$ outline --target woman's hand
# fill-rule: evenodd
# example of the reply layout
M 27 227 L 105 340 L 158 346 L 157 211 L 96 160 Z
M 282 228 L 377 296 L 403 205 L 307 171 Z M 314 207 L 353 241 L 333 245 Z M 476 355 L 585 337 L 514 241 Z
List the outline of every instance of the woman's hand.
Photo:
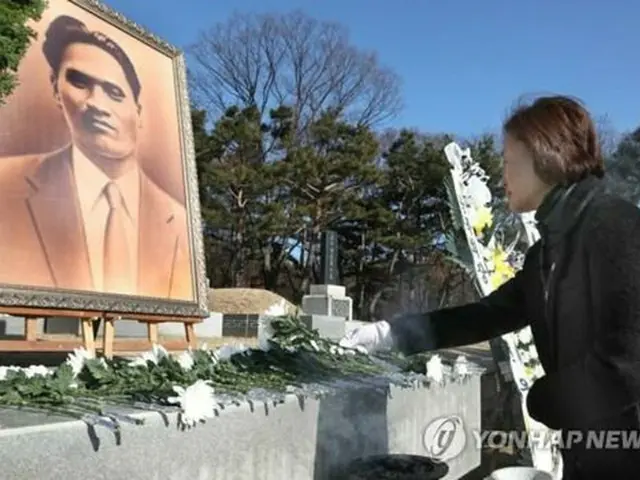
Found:
M 341 347 L 354 349 L 359 348 L 366 350 L 368 353 L 372 353 L 391 350 L 394 345 L 389 322 L 384 321 L 380 321 L 357 328 L 348 333 L 339 343 Z

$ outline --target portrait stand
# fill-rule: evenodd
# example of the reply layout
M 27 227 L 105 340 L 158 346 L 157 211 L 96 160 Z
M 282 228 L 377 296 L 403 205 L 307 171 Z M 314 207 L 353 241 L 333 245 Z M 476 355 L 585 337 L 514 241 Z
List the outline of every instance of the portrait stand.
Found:
M 136 320 L 147 325 L 147 340 L 115 340 L 115 322 L 123 316 L 105 312 L 94 312 L 70 310 L 49 310 L 45 309 L 0 307 L 0 312 L 13 316 L 24 318 L 24 339 L 0 340 L 0 352 L 45 352 L 68 351 L 81 346 L 95 355 L 99 349 L 105 357 L 110 358 L 117 352 L 130 352 L 148 350 L 152 345 L 160 343 L 158 328 L 159 323 L 168 322 L 184 323 L 185 339 L 163 342 L 163 346 L 169 350 L 182 350 L 186 347 L 194 348 L 198 345 L 194 327 L 196 323 L 203 322 L 201 317 L 173 317 L 146 315 L 126 314 L 127 319 Z M 67 339 L 63 340 L 57 340 L 38 338 L 38 320 L 61 316 L 76 319 L 80 322 L 81 337 L 76 341 Z M 95 333 L 95 323 L 100 321 L 104 322 L 104 330 L 101 347 L 98 344 Z
M 194 325 L 207 317 L 207 286 L 198 185 L 184 53 L 96 0 L 50 0 L 41 18 L 30 25 L 36 35 L 18 67 L 18 86 L 0 108 L 0 220 L 0 313 L 25 318 L 24 339 L 0 339 L 0 351 L 68 351 L 81 346 L 111 358 L 115 352 L 144 350 L 159 342 L 158 323 L 184 323 L 185 340 L 162 343 L 169 350 L 196 346 Z M 56 323 L 56 316 L 78 320 L 81 339 L 37 338 L 40 319 Z M 146 323 L 147 340 L 115 340 L 115 324 L 120 319 Z M 102 344 L 97 345 L 96 321 L 104 324 Z

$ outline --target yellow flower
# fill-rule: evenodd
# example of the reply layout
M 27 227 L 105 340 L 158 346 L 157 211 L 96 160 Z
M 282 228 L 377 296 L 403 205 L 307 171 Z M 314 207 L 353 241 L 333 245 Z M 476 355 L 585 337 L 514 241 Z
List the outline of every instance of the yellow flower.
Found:
M 490 278 L 491 285 L 493 289 L 497 289 L 497 288 L 515 275 L 515 269 L 507 262 L 507 255 L 504 251 L 501 246 L 497 246 L 492 253 L 492 257 L 493 271 Z
M 476 235 L 476 236 L 480 236 L 485 228 L 491 227 L 493 221 L 492 212 L 490 208 L 485 206 L 480 206 L 476 211 L 474 216 L 474 220 L 472 226 Z

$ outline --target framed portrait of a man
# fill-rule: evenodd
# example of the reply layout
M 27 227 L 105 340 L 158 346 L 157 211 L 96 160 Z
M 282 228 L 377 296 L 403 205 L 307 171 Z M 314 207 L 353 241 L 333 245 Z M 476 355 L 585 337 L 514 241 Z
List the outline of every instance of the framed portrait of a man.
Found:
M 32 26 L 38 35 L 19 66 L 19 85 L 0 110 L 0 305 L 110 312 L 197 316 L 206 310 L 206 286 L 198 193 L 184 59 L 179 51 L 94 0 L 51 0 L 41 20 Z

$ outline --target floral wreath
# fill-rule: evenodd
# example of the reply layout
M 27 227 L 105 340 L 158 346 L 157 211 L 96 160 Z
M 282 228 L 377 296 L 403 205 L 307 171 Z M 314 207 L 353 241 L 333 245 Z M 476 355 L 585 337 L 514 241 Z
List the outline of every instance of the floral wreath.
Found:
M 444 150 L 451 167 L 451 180 L 446 184 L 454 233 L 447 236 L 447 246 L 455 261 L 473 274 L 480 295 L 486 296 L 513 277 L 524 261 L 524 253 L 516 250 L 517 238 L 505 247 L 494 222 L 494 216 L 491 206 L 492 196 L 487 184 L 489 178 L 479 164 L 472 159 L 469 149 L 462 150 L 456 143 L 449 143 Z M 534 467 L 554 473 L 556 479 L 561 478 L 561 457 L 557 448 L 557 432 L 553 432 L 529 416 L 526 407 L 526 396 L 533 383 L 545 374 L 537 353 L 530 326 L 502 336 L 508 357 L 506 362 L 499 362 L 501 373 L 515 382 L 520 393 L 525 426 L 529 433 L 533 431 L 547 433 L 556 440 L 548 449 L 541 449 L 535 444 L 530 445 Z M 529 247 L 539 238 L 533 214 L 526 214 L 521 216 Z M 459 240 L 461 230 L 464 234 L 465 241 Z

